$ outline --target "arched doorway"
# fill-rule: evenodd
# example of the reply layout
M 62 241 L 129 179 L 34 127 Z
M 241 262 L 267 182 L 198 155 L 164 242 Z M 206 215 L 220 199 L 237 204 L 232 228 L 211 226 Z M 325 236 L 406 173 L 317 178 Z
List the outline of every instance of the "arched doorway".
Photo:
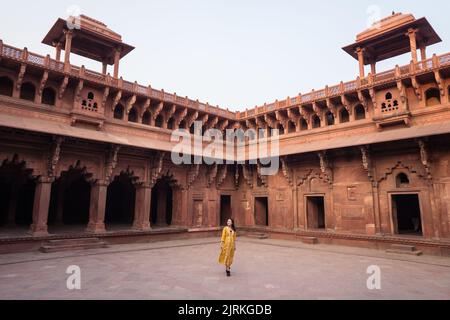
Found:
M 60 178 L 53 182 L 50 202 L 49 219 L 49 226 L 55 227 L 59 225 L 76 226 L 86 226 L 89 220 L 91 186 L 90 181 L 92 175 L 86 172 L 86 168 L 81 168 L 78 163 L 76 167 L 72 167 L 67 171 L 62 173 Z
M 35 189 L 36 186 L 34 177 L 32 175 L 32 170 L 26 168 L 26 163 L 19 161 L 17 155 L 11 161 L 7 160 L 4 160 L 0 167 L 0 227 L 9 226 L 18 226 L 29 227 L 32 222 L 32 217 L 34 201 Z
M 169 176 L 165 176 L 158 180 L 152 190 L 151 211 L 151 222 L 153 226 L 161 227 L 168 226 L 172 225 L 173 211 L 174 180 Z
M 135 212 L 135 207 L 136 189 L 134 185 L 136 178 L 132 177 L 132 174 L 122 173 L 116 177 L 112 183 L 108 187 L 106 204 L 105 223 L 107 226 L 131 226 L 134 220 Z

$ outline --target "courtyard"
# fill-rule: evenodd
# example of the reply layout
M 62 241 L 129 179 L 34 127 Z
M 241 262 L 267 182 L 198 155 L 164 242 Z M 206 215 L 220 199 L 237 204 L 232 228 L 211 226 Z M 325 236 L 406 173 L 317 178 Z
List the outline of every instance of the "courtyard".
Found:
M 321 245 L 310 246 L 298 242 L 272 239 L 262 240 L 240 237 L 237 242 L 237 249 L 231 279 L 225 276 L 224 268 L 217 264 L 219 249 L 219 239 L 212 238 L 170 241 L 140 244 L 117 245 L 101 249 L 43 254 L 35 252 L 0 255 L 0 299 L 108 299 L 192 300 L 197 299 L 220 300 L 233 300 L 352 299 L 374 300 L 381 299 L 450 299 L 450 258 L 427 256 L 420 257 L 389 254 L 377 250 Z M 80 267 L 80 289 L 69 290 L 67 284 L 69 278 L 68 269 L 72 266 Z M 370 266 L 376 266 L 381 271 L 379 281 L 380 289 L 368 290 L 367 281 L 371 275 L 367 273 Z

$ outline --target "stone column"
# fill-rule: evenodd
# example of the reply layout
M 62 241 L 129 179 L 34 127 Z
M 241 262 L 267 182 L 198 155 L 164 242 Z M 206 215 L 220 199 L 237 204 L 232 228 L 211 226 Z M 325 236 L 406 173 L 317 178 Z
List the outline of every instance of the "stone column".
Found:
M 65 46 L 65 54 L 64 65 L 64 69 L 66 72 L 70 71 L 70 57 L 72 44 L 73 32 L 72 30 L 67 30 L 65 31 L 64 31 L 66 39 Z
M 412 58 L 413 62 L 416 63 L 418 62 L 417 49 L 417 43 L 416 36 L 417 30 L 415 29 L 409 29 L 407 34 L 409 38 L 410 42 L 410 46 Z
M 107 64 L 108 63 L 104 62 L 102 64 L 102 74 L 105 75 L 107 74 Z
M 31 226 L 30 233 L 34 236 L 44 236 L 48 235 L 48 218 L 49 208 L 50 202 L 51 190 L 53 179 L 49 177 L 42 177 L 37 181 L 36 185 L 34 201 L 33 210 L 33 221 Z
M 136 187 L 135 217 L 134 218 L 133 229 L 141 231 L 147 231 L 151 230 L 150 218 L 151 198 L 152 189 L 149 184 L 144 184 Z
M 56 49 L 55 60 L 59 62 L 61 60 L 61 56 L 62 44 L 59 42 L 55 43 L 54 42 L 55 49 Z
M 115 50 L 114 63 L 114 78 L 118 79 L 119 73 L 119 67 L 121 52 L 120 48 L 118 48 Z
M 360 74 L 360 78 L 363 79 L 365 78 L 364 60 L 364 49 L 360 48 L 357 48 L 356 52 L 358 56 L 359 68 Z
M 374 75 L 376 74 L 376 62 L 372 62 L 371 65 L 371 74 Z
M 108 184 L 104 181 L 99 181 L 92 186 L 91 190 L 90 205 L 89 222 L 87 228 L 87 232 L 92 233 L 102 233 L 106 232 L 105 223 L 105 214 L 106 204 L 107 190 Z

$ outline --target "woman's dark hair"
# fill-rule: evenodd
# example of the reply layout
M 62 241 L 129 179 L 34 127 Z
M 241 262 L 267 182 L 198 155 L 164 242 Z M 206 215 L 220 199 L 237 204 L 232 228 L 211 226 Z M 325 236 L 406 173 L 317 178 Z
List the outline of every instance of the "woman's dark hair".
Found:
M 231 228 L 235 233 L 237 229 L 236 228 L 235 224 L 234 219 L 230 218 L 229 220 L 233 221 L 232 222 Z

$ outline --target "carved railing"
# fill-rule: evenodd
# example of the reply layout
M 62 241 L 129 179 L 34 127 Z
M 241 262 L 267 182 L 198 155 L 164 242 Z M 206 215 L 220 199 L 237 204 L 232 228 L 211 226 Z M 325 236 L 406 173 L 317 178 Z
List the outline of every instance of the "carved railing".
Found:
M 391 81 L 395 81 L 398 76 L 406 77 L 438 69 L 448 65 L 450 65 L 450 53 L 446 53 L 426 60 L 399 67 L 398 66 L 400 74 L 398 75 L 395 69 L 387 70 L 365 78 L 351 81 L 337 85 L 331 86 L 326 89 L 315 91 L 300 95 L 296 97 L 274 103 L 268 104 L 263 107 L 256 107 L 243 113 L 240 113 L 240 119 L 250 117 L 280 109 L 293 107 L 305 104 L 309 104 L 317 100 L 323 100 L 327 98 L 333 97 L 353 92 L 359 89 L 364 89 Z
M 49 69 L 56 72 L 68 74 L 71 76 L 80 78 L 106 86 L 118 87 L 122 84 L 120 89 L 141 95 L 151 99 L 161 100 L 161 101 L 179 104 L 183 106 L 228 118 L 235 119 L 237 114 L 231 111 L 215 107 L 186 98 L 178 97 L 174 94 L 166 93 L 162 90 L 150 89 L 147 87 L 126 81 L 120 81 L 119 79 L 111 78 L 108 84 L 106 80 L 106 75 L 90 70 L 85 70 L 84 74 L 80 74 L 81 68 L 72 64 L 66 73 L 64 63 L 53 59 L 29 52 L 25 49 L 20 49 L 4 44 L 0 41 L 0 55 L 20 62 L 38 66 Z

